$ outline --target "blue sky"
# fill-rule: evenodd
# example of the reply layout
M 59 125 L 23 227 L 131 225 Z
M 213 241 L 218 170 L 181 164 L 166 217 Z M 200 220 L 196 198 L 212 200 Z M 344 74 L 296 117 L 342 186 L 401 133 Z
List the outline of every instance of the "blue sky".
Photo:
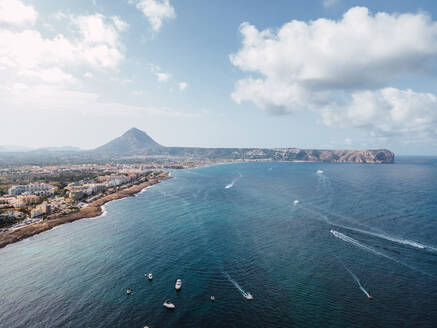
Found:
M 89 149 L 103 144 L 133 126 L 144 130 L 160 143 L 171 146 L 243 147 L 370 148 L 388 148 L 399 154 L 437 155 L 437 88 L 434 59 L 437 54 L 437 27 L 434 1 L 256 1 L 148 0 L 94 1 L 4 0 L 0 6 L 0 110 L 3 123 L 0 132 L 0 143 L 37 147 L 71 145 Z

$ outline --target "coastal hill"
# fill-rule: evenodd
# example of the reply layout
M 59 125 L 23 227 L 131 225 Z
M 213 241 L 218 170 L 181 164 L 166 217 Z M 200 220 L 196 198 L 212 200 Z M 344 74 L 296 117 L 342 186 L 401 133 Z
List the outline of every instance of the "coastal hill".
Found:
M 161 156 L 172 158 L 180 158 L 220 160 L 240 160 L 305 161 L 344 162 L 367 163 L 392 163 L 394 160 L 394 155 L 391 151 L 383 149 L 373 150 L 322 150 L 290 148 L 275 148 L 271 149 L 259 148 L 210 148 L 188 147 L 165 147 L 156 142 L 148 135 L 144 132 L 133 127 L 121 136 L 106 144 L 94 150 L 97 154 L 109 156 Z
M 160 167 L 176 166 L 187 161 L 195 162 L 246 161 L 313 161 L 359 163 L 394 163 L 394 153 L 386 149 L 364 150 L 325 150 L 290 148 L 210 148 L 188 147 L 169 147 L 161 145 L 155 141 L 146 133 L 136 128 L 132 128 L 121 136 L 93 150 L 83 150 L 71 148 L 64 148 L 58 150 L 51 148 L 20 152 L 0 152 L 0 167 L 6 167 L 18 165 L 49 165 L 99 163 L 115 162 L 126 163 L 140 162 L 149 163 L 159 163 Z

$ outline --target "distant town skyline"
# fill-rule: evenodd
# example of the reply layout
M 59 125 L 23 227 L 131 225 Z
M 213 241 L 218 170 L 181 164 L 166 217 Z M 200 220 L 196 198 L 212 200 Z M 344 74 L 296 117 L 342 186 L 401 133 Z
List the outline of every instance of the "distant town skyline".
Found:
M 166 146 L 221 147 L 287 147 L 333 149 L 389 149 L 400 155 L 437 155 L 437 87 L 435 70 L 437 54 L 437 5 L 431 0 L 414 2 L 380 1 L 322 0 L 302 2 L 286 1 L 223 1 L 125 0 L 114 2 L 99 0 L 68 0 L 60 2 L 45 0 L 1 0 L 0 5 L 0 145 L 15 145 L 35 148 L 69 146 L 92 149 L 102 145 L 133 127 L 143 130 L 159 143 Z

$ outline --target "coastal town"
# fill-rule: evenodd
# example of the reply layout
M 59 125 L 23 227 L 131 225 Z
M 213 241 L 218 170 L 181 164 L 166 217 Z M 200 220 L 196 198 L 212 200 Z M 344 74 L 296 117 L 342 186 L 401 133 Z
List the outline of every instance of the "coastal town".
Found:
M 84 165 L 74 165 L 43 167 L 33 166 L 9 169 L 1 169 L 0 174 L 0 232 L 14 231 L 23 227 L 37 223 L 63 217 L 79 212 L 94 202 L 118 192 L 129 189 L 130 187 L 151 181 L 156 180 L 158 176 L 162 178 L 163 171 L 152 168 L 148 165 L 136 164 L 107 164 L 103 165 L 91 164 Z

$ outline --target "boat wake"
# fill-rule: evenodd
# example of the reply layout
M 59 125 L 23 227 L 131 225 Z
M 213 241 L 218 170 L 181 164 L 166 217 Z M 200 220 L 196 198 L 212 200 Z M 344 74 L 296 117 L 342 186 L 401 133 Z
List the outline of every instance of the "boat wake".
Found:
M 378 233 L 367 231 L 361 229 L 346 227 L 344 227 L 345 229 L 365 234 L 390 241 L 400 244 L 406 245 L 417 248 L 422 249 L 427 249 L 428 247 L 423 244 L 419 243 L 418 242 L 405 239 L 396 238 L 396 237 L 389 236 L 385 234 Z M 434 250 L 434 248 L 430 247 L 430 249 Z
M 316 214 L 322 217 L 325 222 L 333 226 L 339 227 L 347 230 L 356 232 L 364 234 L 389 241 L 400 244 L 420 249 L 428 250 L 432 251 L 437 252 L 437 248 L 432 247 L 416 241 L 405 239 L 400 238 L 388 235 L 384 233 L 381 233 L 364 230 L 359 228 L 355 228 L 334 222 L 325 215 L 316 211 L 312 210 L 308 208 L 303 208 L 308 211 Z M 345 219 L 348 219 L 339 214 L 331 213 L 335 216 Z M 362 225 L 364 228 L 369 228 L 363 225 Z
M 331 229 L 330 232 L 336 237 L 355 246 L 380 256 L 404 266 L 414 271 L 419 272 L 430 277 L 434 277 L 434 276 L 424 271 L 420 270 L 392 257 L 387 255 L 372 248 L 359 242 L 356 240 L 344 234 L 337 231 Z
M 231 283 L 237 288 L 244 298 L 248 299 L 249 300 L 253 299 L 253 295 L 252 297 L 251 293 L 244 291 L 240 285 L 234 280 L 230 277 L 228 273 L 224 272 L 224 274 Z
M 233 179 L 231 183 L 225 186 L 225 189 L 229 189 L 233 187 L 236 182 L 242 177 L 241 173 L 239 173 L 239 177 L 238 177 L 234 179 Z
M 372 300 L 372 295 L 371 297 L 367 290 L 363 287 L 360 281 L 356 275 L 347 267 L 346 266 L 340 259 L 338 259 L 346 270 L 347 270 L 355 281 L 362 292 L 366 295 L 369 300 Z

